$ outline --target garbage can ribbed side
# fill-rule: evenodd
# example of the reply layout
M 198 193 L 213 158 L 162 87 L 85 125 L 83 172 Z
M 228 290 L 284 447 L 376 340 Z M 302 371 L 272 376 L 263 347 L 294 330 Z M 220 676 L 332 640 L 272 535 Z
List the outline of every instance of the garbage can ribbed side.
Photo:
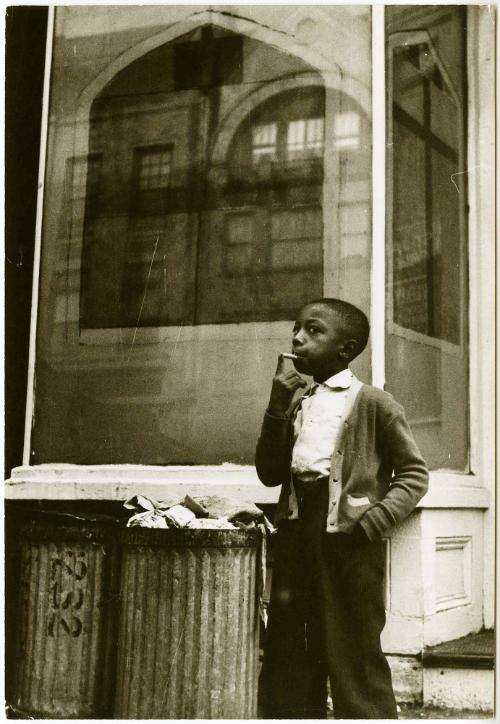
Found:
M 17 714 L 36 718 L 79 719 L 110 716 L 114 694 L 114 648 L 116 641 L 116 621 L 119 562 L 118 548 L 110 529 L 91 523 L 43 516 L 23 526 L 20 533 L 22 540 L 20 564 L 19 619 L 15 665 L 14 701 L 9 703 Z
M 128 529 L 123 538 L 121 589 L 121 614 L 117 664 L 117 682 L 115 718 L 130 719 L 251 719 L 257 716 L 258 619 L 257 590 L 258 555 L 260 540 L 259 531 L 223 530 L 160 530 Z

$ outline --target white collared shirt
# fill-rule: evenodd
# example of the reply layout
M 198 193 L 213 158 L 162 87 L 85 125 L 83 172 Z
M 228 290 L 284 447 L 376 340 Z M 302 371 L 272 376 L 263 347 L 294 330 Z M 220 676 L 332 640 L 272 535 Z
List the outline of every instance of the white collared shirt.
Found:
M 320 477 L 329 475 L 331 459 L 334 444 L 339 430 L 340 421 L 343 412 L 348 390 L 353 379 L 352 373 L 348 368 L 334 375 L 321 384 L 314 384 L 309 393 L 304 396 L 299 407 L 294 423 L 294 445 L 292 457 L 292 473 L 306 482 L 314 480 Z

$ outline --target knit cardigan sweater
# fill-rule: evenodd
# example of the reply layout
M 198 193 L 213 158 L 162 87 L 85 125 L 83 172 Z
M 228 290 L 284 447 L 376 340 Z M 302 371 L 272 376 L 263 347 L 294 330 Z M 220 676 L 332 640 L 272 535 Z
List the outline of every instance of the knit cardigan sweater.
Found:
M 395 526 L 411 513 L 428 488 L 428 472 L 405 417 L 404 410 L 389 393 L 365 384 L 354 378 L 348 393 L 338 435 L 333 445 L 329 483 L 329 502 L 325 530 L 330 533 L 350 533 L 359 522 L 370 541 L 390 534 Z M 298 507 L 290 469 L 293 445 L 293 422 L 300 399 L 286 417 L 274 417 L 266 412 L 256 450 L 256 467 L 259 478 L 267 486 L 282 485 L 275 521 L 298 518 Z

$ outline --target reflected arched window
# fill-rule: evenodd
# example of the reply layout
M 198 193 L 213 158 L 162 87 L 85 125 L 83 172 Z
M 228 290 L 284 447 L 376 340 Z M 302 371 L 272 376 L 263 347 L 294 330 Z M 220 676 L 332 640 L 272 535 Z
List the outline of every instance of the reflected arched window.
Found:
M 205 248 L 203 268 L 209 271 L 211 283 L 204 285 L 200 313 L 203 321 L 273 320 L 293 318 L 297 307 L 312 295 L 321 295 L 323 276 L 323 231 L 322 208 L 324 115 L 324 90 L 321 86 L 297 88 L 277 93 L 253 109 L 237 128 L 227 153 L 224 173 L 211 174 L 215 181 L 210 184 L 210 207 L 215 214 L 218 208 L 222 225 L 222 235 L 213 229 L 210 242 Z M 233 309 L 228 309 L 223 299 L 229 293 Z
M 305 299 L 321 294 L 323 279 L 323 232 L 322 205 L 325 93 L 318 75 L 304 61 L 251 39 L 208 25 L 144 55 L 116 75 L 95 98 L 90 111 L 89 158 L 101 158 L 99 196 L 84 208 L 80 327 L 85 328 L 153 326 L 289 319 Z M 228 139 L 225 157 L 213 157 L 222 132 Z M 355 136 L 355 125 L 343 123 L 343 143 Z M 236 112 L 241 101 L 249 109 L 244 118 Z M 262 90 L 271 85 L 273 90 L 262 101 Z

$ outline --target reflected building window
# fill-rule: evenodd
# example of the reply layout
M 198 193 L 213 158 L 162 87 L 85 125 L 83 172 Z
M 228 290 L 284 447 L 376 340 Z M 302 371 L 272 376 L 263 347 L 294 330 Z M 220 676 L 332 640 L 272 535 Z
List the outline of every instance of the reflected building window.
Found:
M 342 113 L 337 113 L 334 118 L 334 145 L 337 150 L 354 150 L 360 148 L 361 119 L 359 114 L 355 112 L 344 112 Z
M 151 149 L 136 149 L 137 187 L 139 191 L 144 191 L 160 189 L 168 187 L 170 180 L 172 153 L 172 149 L 168 147 L 160 147 Z
M 239 214 L 237 213 L 227 215 L 225 221 L 226 247 L 225 251 L 226 273 L 230 275 L 235 274 L 247 273 L 251 268 L 254 262 L 253 258 L 254 238 L 254 216 L 252 212 Z
M 311 208 L 273 212 L 271 220 L 272 255 L 272 267 L 281 269 L 292 268 L 320 268 L 322 264 L 322 242 L 323 234 L 322 213 L 320 207 Z
M 74 157 L 69 160 L 71 179 L 71 200 L 76 201 L 95 196 L 98 192 L 103 158 L 102 154 L 93 154 L 93 155 Z
M 103 162 L 103 153 L 94 153 L 86 155 L 70 157 L 66 164 L 66 183 L 65 196 L 69 215 L 65 222 L 70 222 L 73 234 L 79 230 L 85 216 L 87 220 L 86 227 L 87 235 L 91 233 L 92 220 L 97 212 L 96 206 L 99 200 L 101 186 Z
M 311 156 L 322 157 L 323 151 L 323 142 L 324 122 L 324 118 L 311 118 L 292 121 L 288 124 L 287 143 L 287 157 L 291 160 Z
M 277 126 L 275 122 L 268 125 L 254 126 L 252 130 L 252 154 L 254 163 L 258 163 L 263 160 L 273 160 L 276 156 Z
M 357 258 L 361 260 L 367 256 L 369 250 L 368 249 L 370 225 L 370 209 L 366 203 L 355 203 L 341 205 L 339 209 L 340 215 L 340 244 L 341 256 L 344 258 Z

